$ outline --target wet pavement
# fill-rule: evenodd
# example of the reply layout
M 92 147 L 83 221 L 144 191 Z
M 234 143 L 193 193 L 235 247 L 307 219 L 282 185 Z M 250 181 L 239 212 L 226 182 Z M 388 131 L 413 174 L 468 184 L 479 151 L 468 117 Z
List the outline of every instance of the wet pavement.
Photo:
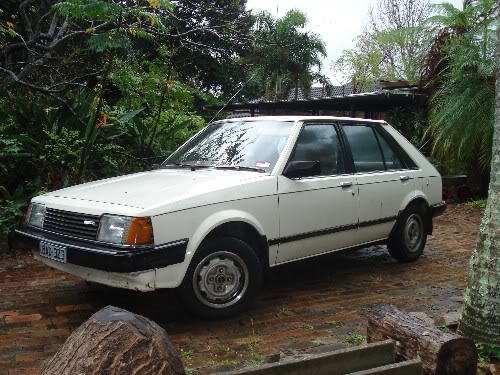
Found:
M 384 247 L 375 247 L 345 254 L 328 255 L 274 268 L 267 277 L 261 294 L 252 308 L 238 317 L 220 321 L 207 321 L 192 316 L 180 304 L 175 291 L 144 293 L 115 289 L 87 283 L 77 278 L 49 268 L 22 251 L 0 256 L 0 375 L 39 374 L 45 362 L 54 355 L 72 331 L 99 309 L 107 305 L 114 305 L 145 316 L 160 324 L 166 330 L 181 353 L 189 373 L 206 373 L 217 369 L 239 367 L 261 363 L 280 352 L 286 355 L 302 351 L 320 350 L 324 346 L 335 348 L 358 344 L 363 341 L 366 330 L 366 317 L 373 305 L 379 303 L 391 303 L 408 311 L 422 311 L 435 318 L 449 311 L 460 309 L 466 277 L 467 263 L 476 241 L 481 215 L 480 209 L 460 205 L 450 207 L 445 214 L 436 220 L 434 232 L 421 259 L 412 264 L 399 264 L 388 255 Z

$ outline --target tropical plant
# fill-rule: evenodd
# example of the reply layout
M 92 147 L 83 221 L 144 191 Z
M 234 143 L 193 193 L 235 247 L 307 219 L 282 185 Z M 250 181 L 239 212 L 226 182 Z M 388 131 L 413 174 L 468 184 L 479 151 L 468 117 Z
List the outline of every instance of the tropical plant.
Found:
M 428 71 L 439 72 L 433 79 L 437 84 L 432 95 L 430 104 L 429 127 L 425 136 L 431 139 L 435 156 L 453 166 L 465 169 L 470 165 L 481 166 L 485 172 L 490 167 L 495 103 L 495 73 L 497 68 L 495 53 L 497 40 L 492 23 L 494 19 L 491 10 L 495 7 L 492 0 L 482 0 L 475 2 L 470 2 L 464 11 L 452 10 L 449 5 L 443 5 L 449 14 L 447 17 L 439 16 L 432 17 L 433 22 L 438 22 L 455 31 L 441 48 L 440 52 L 442 56 L 439 68 L 428 68 Z M 485 11 L 486 2 L 492 7 Z
M 430 29 L 432 37 L 421 71 L 421 86 L 431 92 L 438 85 L 443 72 L 447 65 L 447 46 L 454 40 L 463 36 L 468 33 L 481 33 L 481 30 L 488 30 L 493 20 L 493 15 L 496 8 L 496 0 L 475 0 L 473 1 L 464 1 L 462 10 L 457 8 L 452 4 L 445 2 L 441 4 L 434 4 L 432 8 L 435 14 L 426 20 L 426 24 Z
M 140 160 L 147 165 L 164 158 L 188 138 L 204 124 L 204 120 L 193 111 L 194 94 L 197 94 L 197 90 L 178 81 L 174 69 L 161 61 L 169 55 L 167 51 L 159 52 L 163 57 L 156 60 L 131 64 L 124 61 L 117 61 L 111 76 L 112 83 L 119 89 L 121 94 L 115 105 L 111 120 L 121 113 L 118 123 L 123 123 L 121 130 L 121 136 L 116 139 L 125 151 L 124 156 L 128 156 L 136 160 Z M 123 113 L 133 113 L 135 118 L 126 117 L 124 122 Z
M 314 81 L 319 82 L 329 87 L 329 81 L 326 76 L 321 74 L 322 58 L 326 56 L 326 52 L 324 43 L 319 36 L 309 31 L 304 30 L 307 25 L 307 18 L 305 14 L 296 10 L 291 10 L 282 17 L 277 19 L 267 12 L 258 13 L 255 29 L 255 45 L 253 50 L 246 61 L 253 66 L 253 80 L 258 83 L 261 93 L 270 98 L 282 99 L 288 96 L 290 89 L 295 89 L 295 99 L 297 99 L 299 89 L 303 90 L 307 96 Z
M 0 72 L 3 76 L 1 86 L 6 87 L 19 86 L 40 92 L 63 101 L 59 93 L 68 88 L 87 84 L 91 78 L 99 75 L 102 67 L 102 52 L 129 49 L 136 40 L 152 40 L 158 35 L 168 35 L 167 21 L 173 8 L 172 4 L 167 0 L 144 0 L 129 2 L 113 0 L 63 0 L 55 2 L 48 2 L 40 0 L 30 0 L 21 2 L 7 1 L 7 11 L 0 15 L 0 23 L 13 26 L 5 33 L 0 48 Z
M 242 58 L 248 54 L 253 43 L 252 29 L 256 18 L 246 8 L 246 0 L 229 1 L 225 0 L 176 0 L 175 9 L 171 24 L 172 43 L 171 48 L 173 52 L 170 60 L 182 81 L 191 82 L 196 88 L 208 90 L 219 95 L 232 95 L 238 87 L 247 81 L 249 77 L 249 72 L 243 65 Z M 247 91 L 248 85 L 242 90 L 242 94 L 254 94 Z
M 493 147 L 492 152 L 495 156 L 491 163 L 491 176 L 487 204 L 480 228 L 480 236 L 475 250 L 470 260 L 468 280 L 468 285 L 465 293 L 463 310 L 458 330 L 484 347 L 488 347 L 490 353 L 496 356 L 500 355 L 500 229 L 500 156 L 500 106 L 500 69 L 496 68 L 496 75 L 497 86 L 496 93 L 496 98 L 493 104 L 496 108 L 493 137 Z M 496 43 L 496 65 L 500 67 L 500 45 Z M 497 15 L 497 37 L 500 38 L 500 11 Z

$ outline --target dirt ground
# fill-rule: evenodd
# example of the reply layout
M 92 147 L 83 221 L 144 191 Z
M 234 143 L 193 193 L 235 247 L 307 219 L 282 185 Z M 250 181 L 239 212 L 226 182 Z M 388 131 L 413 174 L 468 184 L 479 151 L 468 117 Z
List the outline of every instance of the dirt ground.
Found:
M 206 373 L 217 369 L 237 367 L 261 363 L 277 353 L 291 354 L 301 350 L 313 351 L 326 345 L 336 348 L 363 343 L 366 327 L 366 317 L 373 305 L 379 303 L 391 303 L 408 311 L 422 311 L 435 318 L 446 312 L 460 309 L 465 285 L 467 262 L 476 242 L 481 215 L 480 209 L 460 205 L 449 207 L 446 213 L 436 220 L 434 232 L 421 259 L 413 264 L 399 264 L 389 257 L 384 247 L 374 247 L 347 254 L 329 255 L 275 268 L 268 276 L 262 291 L 253 308 L 237 318 L 220 321 L 206 321 L 193 317 L 183 309 L 173 291 L 142 293 L 89 284 L 79 279 L 52 269 L 33 259 L 30 254 L 20 252 L 0 256 L 0 374 L 39 374 L 46 360 L 53 356 L 73 330 L 100 308 L 111 304 L 148 317 L 164 327 L 181 353 L 189 373 Z

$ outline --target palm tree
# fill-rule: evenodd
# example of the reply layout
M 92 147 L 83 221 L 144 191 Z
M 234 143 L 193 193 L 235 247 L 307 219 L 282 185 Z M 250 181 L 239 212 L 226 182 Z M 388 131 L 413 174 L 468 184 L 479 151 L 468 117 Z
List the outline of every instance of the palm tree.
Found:
M 495 122 L 493 136 L 493 157 L 491 165 L 491 179 L 487 205 L 480 229 L 480 238 L 470 261 L 469 278 L 464 300 L 464 306 L 459 327 L 460 332 L 480 343 L 495 347 L 499 352 L 500 346 L 500 68 L 500 46 L 497 42 L 497 49 L 496 60 L 497 64 L 496 75 L 496 103 Z M 498 12 L 497 21 L 497 36 L 500 41 L 500 12 Z
M 329 85 L 328 79 L 321 74 L 322 58 L 326 57 L 326 51 L 324 43 L 318 35 L 304 30 L 307 25 L 307 18 L 305 14 L 296 10 L 290 10 L 284 17 L 276 19 L 269 12 L 262 12 L 257 15 L 254 49 L 246 61 L 254 66 L 254 75 L 263 95 L 276 99 L 286 98 L 290 89 L 295 88 L 295 97 L 297 100 L 299 88 L 308 94 L 314 80 Z
M 431 32 L 435 34 L 431 42 L 425 61 L 423 65 L 421 75 L 423 83 L 430 90 L 438 83 L 434 80 L 439 80 L 443 70 L 447 63 L 447 58 L 446 49 L 450 42 L 455 39 L 460 38 L 465 34 L 476 31 L 478 29 L 487 29 L 493 21 L 493 15 L 496 5 L 496 0 L 464 0 L 462 9 L 457 8 L 451 3 L 445 2 L 441 4 L 435 4 L 433 7 L 436 14 L 428 18 L 426 22 L 431 28 Z
M 429 128 L 425 134 L 433 140 L 433 150 L 436 156 L 448 165 L 459 169 L 473 165 L 476 170 L 478 165 L 486 172 L 490 164 L 493 128 L 494 121 L 495 77 L 496 66 L 495 55 L 497 39 L 495 35 L 493 24 L 494 20 L 495 0 L 466 1 L 463 11 L 445 3 L 440 5 L 446 14 L 432 17 L 429 19 L 442 27 L 437 33 L 436 39 L 428 55 L 426 71 L 429 75 L 424 80 L 433 92 L 430 103 Z

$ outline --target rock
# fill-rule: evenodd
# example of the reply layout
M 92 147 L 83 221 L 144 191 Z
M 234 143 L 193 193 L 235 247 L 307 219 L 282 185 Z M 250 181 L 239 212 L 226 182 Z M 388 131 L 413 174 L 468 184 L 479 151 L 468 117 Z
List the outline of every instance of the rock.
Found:
M 455 312 L 449 312 L 438 318 L 434 321 L 434 325 L 438 326 L 439 327 L 444 327 L 453 328 L 457 327 L 461 316 L 461 313 L 457 311 L 453 311 Z
M 95 375 L 99 374 L 116 375 L 140 374 L 145 375 L 159 374 L 166 375 L 185 375 L 184 368 L 180 357 L 170 340 L 165 330 L 150 320 L 144 317 L 110 305 L 100 310 L 92 316 L 70 335 L 62 347 L 47 364 L 42 375 L 57 375 Z

